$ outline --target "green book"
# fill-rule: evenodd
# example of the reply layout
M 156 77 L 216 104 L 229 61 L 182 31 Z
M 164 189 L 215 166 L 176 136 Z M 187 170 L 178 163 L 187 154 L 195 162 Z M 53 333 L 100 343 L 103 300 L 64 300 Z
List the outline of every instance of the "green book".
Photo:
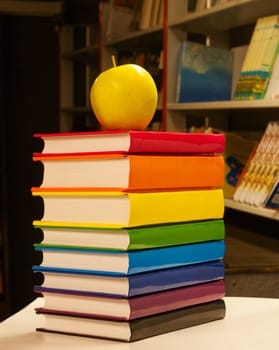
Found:
M 224 223 L 222 219 L 219 220 L 211 220 L 173 224 L 147 226 L 143 227 L 106 229 L 107 228 L 59 227 L 44 225 L 43 221 L 34 226 L 43 231 L 43 241 L 39 244 L 34 245 L 38 247 L 72 247 L 82 249 L 92 248 L 96 249 L 121 250 L 136 250 L 170 246 L 224 239 Z

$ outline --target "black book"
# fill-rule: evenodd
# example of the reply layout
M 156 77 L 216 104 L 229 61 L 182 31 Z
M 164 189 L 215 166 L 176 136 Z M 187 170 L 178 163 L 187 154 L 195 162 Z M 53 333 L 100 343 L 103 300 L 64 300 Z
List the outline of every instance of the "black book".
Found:
M 170 332 L 173 331 L 198 325 L 224 318 L 226 309 L 224 300 L 219 300 L 211 302 L 205 303 L 185 308 L 141 318 L 129 321 L 123 321 L 106 319 L 83 317 L 61 314 L 52 313 L 38 309 L 37 313 L 43 316 L 44 320 L 44 324 L 41 328 L 37 328 L 37 331 L 49 332 L 56 333 L 81 336 L 101 338 L 131 342 Z

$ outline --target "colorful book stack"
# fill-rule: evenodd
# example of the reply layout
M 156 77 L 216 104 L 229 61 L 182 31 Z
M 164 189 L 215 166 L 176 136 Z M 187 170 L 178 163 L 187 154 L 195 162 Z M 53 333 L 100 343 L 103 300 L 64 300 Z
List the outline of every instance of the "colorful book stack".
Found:
M 239 100 L 248 100 L 261 99 L 265 98 L 271 77 L 273 74 L 273 67 L 279 52 L 279 15 L 274 15 L 272 16 L 262 17 L 257 20 L 248 48 L 247 54 L 244 60 L 239 79 L 235 92 L 234 99 Z M 267 99 L 273 99 L 273 91 L 269 91 Z M 277 71 L 274 75 L 278 75 Z
M 43 153 L 34 154 L 34 160 L 42 162 L 44 169 L 41 186 L 32 189 L 33 195 L 43 197 L 44 213 L 41 220 L 34 221 L 34 226 L 41 229 L 44 235 L 43 241 L 35 246 L 36 251 L 42 252 L 42 263 L 33 269 L 43 274 L 45 281 L 34 289 L 44 297 L 44 306 L 36 311 L 45 321 L 37 330 L 44 331 L 114 339 L 129 342 L 223 318 L 225 314 L 224 293 L 224 226 L 223 217 L 224 205 L 222 188 L 224 172 L 224 164 L 222 154 L 224 150 L 224 136 L 219 134 L 197 134 L 139 131 L 113 131 L 105 132 L 34 135 L 44 141 Z

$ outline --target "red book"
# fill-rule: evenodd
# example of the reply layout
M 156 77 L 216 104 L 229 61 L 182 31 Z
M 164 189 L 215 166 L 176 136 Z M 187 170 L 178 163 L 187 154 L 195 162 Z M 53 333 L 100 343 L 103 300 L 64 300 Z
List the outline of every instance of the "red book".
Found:
M 44 146 L 41 154 L 36 153 L 35 156 L 50 155 L 73 154 L 112 153 L 157 153 L 212 154 L 220 154 L 224 152 L 225 139 L 223 134 L 208 134 L 173 132 L 140 131 L 132 130 L 128 131 L 123 130 L 113 131 L 84 132 L 48 134 L 35 134 L 34 137 L 43 139 Z

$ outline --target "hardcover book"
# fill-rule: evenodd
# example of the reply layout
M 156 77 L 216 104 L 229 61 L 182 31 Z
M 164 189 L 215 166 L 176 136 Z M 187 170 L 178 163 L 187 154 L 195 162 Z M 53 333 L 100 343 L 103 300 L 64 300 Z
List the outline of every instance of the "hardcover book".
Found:
M 58 226 L 101 227 L 128 227 L 168 223 L 173 223 L 202 220 L 211 219 L 222 219 L 224 210 L 224 201 L 222 189 L 193 190 L 179 191 L 147 192 L 134 193 L 130 192 L 75 192 L 61 191 L 53 192 L 38 188 L 33 190 L 33 195 L 42 197 L 44 204 L 44 212 L 42 221 L 45 225 Z M 38 224 L 35 220 L 34 225 Z
M 200 188 L 221 187 L 223 183 L 224 164 L 222 156 L 200 156 L 178 155 L 163 154 L 159 155 L 132 155 L 110 154 L 111 155 L 48 156 L 42 156 L 34 157 L 34 160 L 42 162 L 43 166 L 43 180 L 40 188 L 70 188 L 74 189 L 85 188 L 89 189 L 132 190 L 137 190 L 178 188 Z
M 130 131 L 121 130 L 119 131 L 80 132 L 49 134 L 35 134 L 34 137 L 42 139 L 43 143 L 42 155 L 54 154 L 99 153 L 175 153 L 200 154 L 210 154 L 215 153 L 219 154 L 223 153 L 225 141 L 223 134 L 196 134 L 177 132 L 143 131 L 130 130 Z M 39 154 L 35 152 L 35 157 Z
M 186 244 L 214 240 L 219 240 L 224 239 L 225 230 L 223 220 L 210 220 L 184 223 L 160 225 L 156 225 L 128 228 L 113 228 L 109 229 L 103 228 L 67 227 L 44 226 L 43 222 L 35 225 L 35 228 L 41 229 L 43 233 L 43 239 L 40 244 L 35 244 L 35 246 L 59 246 L 79 248 L 111 249 L 116 250 L 135 250 Z
M 63 269 L 69 272 L 80 272 L 95 271 L 113 273 L 120 275 L 127 275 L 144 272 L 198 263 L 223 259 L 224 255 L 224 240 L 218 240 L 184 245 L 125 252 L 117 251 L 86 249 L 50 247 L 40 246 L 35 247 L 35 250 L 42 252 L 42 261 L 41 266 L 56 269 Z
M 164 291 L 127 298 L 104 295 L 88 294 L 79 294 L 76 292 L 55 292 L 42 288 L 36 287 L 34 292 L 40 292 L 44 298 L 44 305 L 42 309 L 48 312 L 59 314 L 65 314 L 77 316 L 87 316 L 99 318 L 130 320 L 148 316 L 185 307 L 208 302 L 224 298 L 224 280 L 210 282 L 191 286 L 182 287 Z
M 53 313 L 41 312 L 38 309 L 38 313 L 43 317 L 41 326 L 37 328 L 38 331 L 59 333 L 63 334 L 119 340 L 127 342 L 131 342 L 143 339 L 157 335 L 189 327 L 225 318 L 226 307 L 223 299 L 215 301 L 201 304 L 150 316 L 128 321 L 109 320 L 85 317 L 76 317 L 65 315 L 57 315 Z
M 92 271 L 82 272 L 78 271 L 70 273 L 63 269 L 51 268 L 40 266 L 33 267 L 34 272 L 38 272 L 43 274 L 43 281 L 41 287 L 37 286 L 39 292 L 41 288 L 55 292 L 57 291 L 78 292 L 79 294 L 88 293 L 103 294 L 128 297 L 147 294 L 161 291 L 171 289 L 208 282 L 221 279 L 224 279 L 224 264 L 221 260 L 206 262 L 165 269 L 135 274 L 127 276 L 121 276 L 107 273 L 105 274 Z

